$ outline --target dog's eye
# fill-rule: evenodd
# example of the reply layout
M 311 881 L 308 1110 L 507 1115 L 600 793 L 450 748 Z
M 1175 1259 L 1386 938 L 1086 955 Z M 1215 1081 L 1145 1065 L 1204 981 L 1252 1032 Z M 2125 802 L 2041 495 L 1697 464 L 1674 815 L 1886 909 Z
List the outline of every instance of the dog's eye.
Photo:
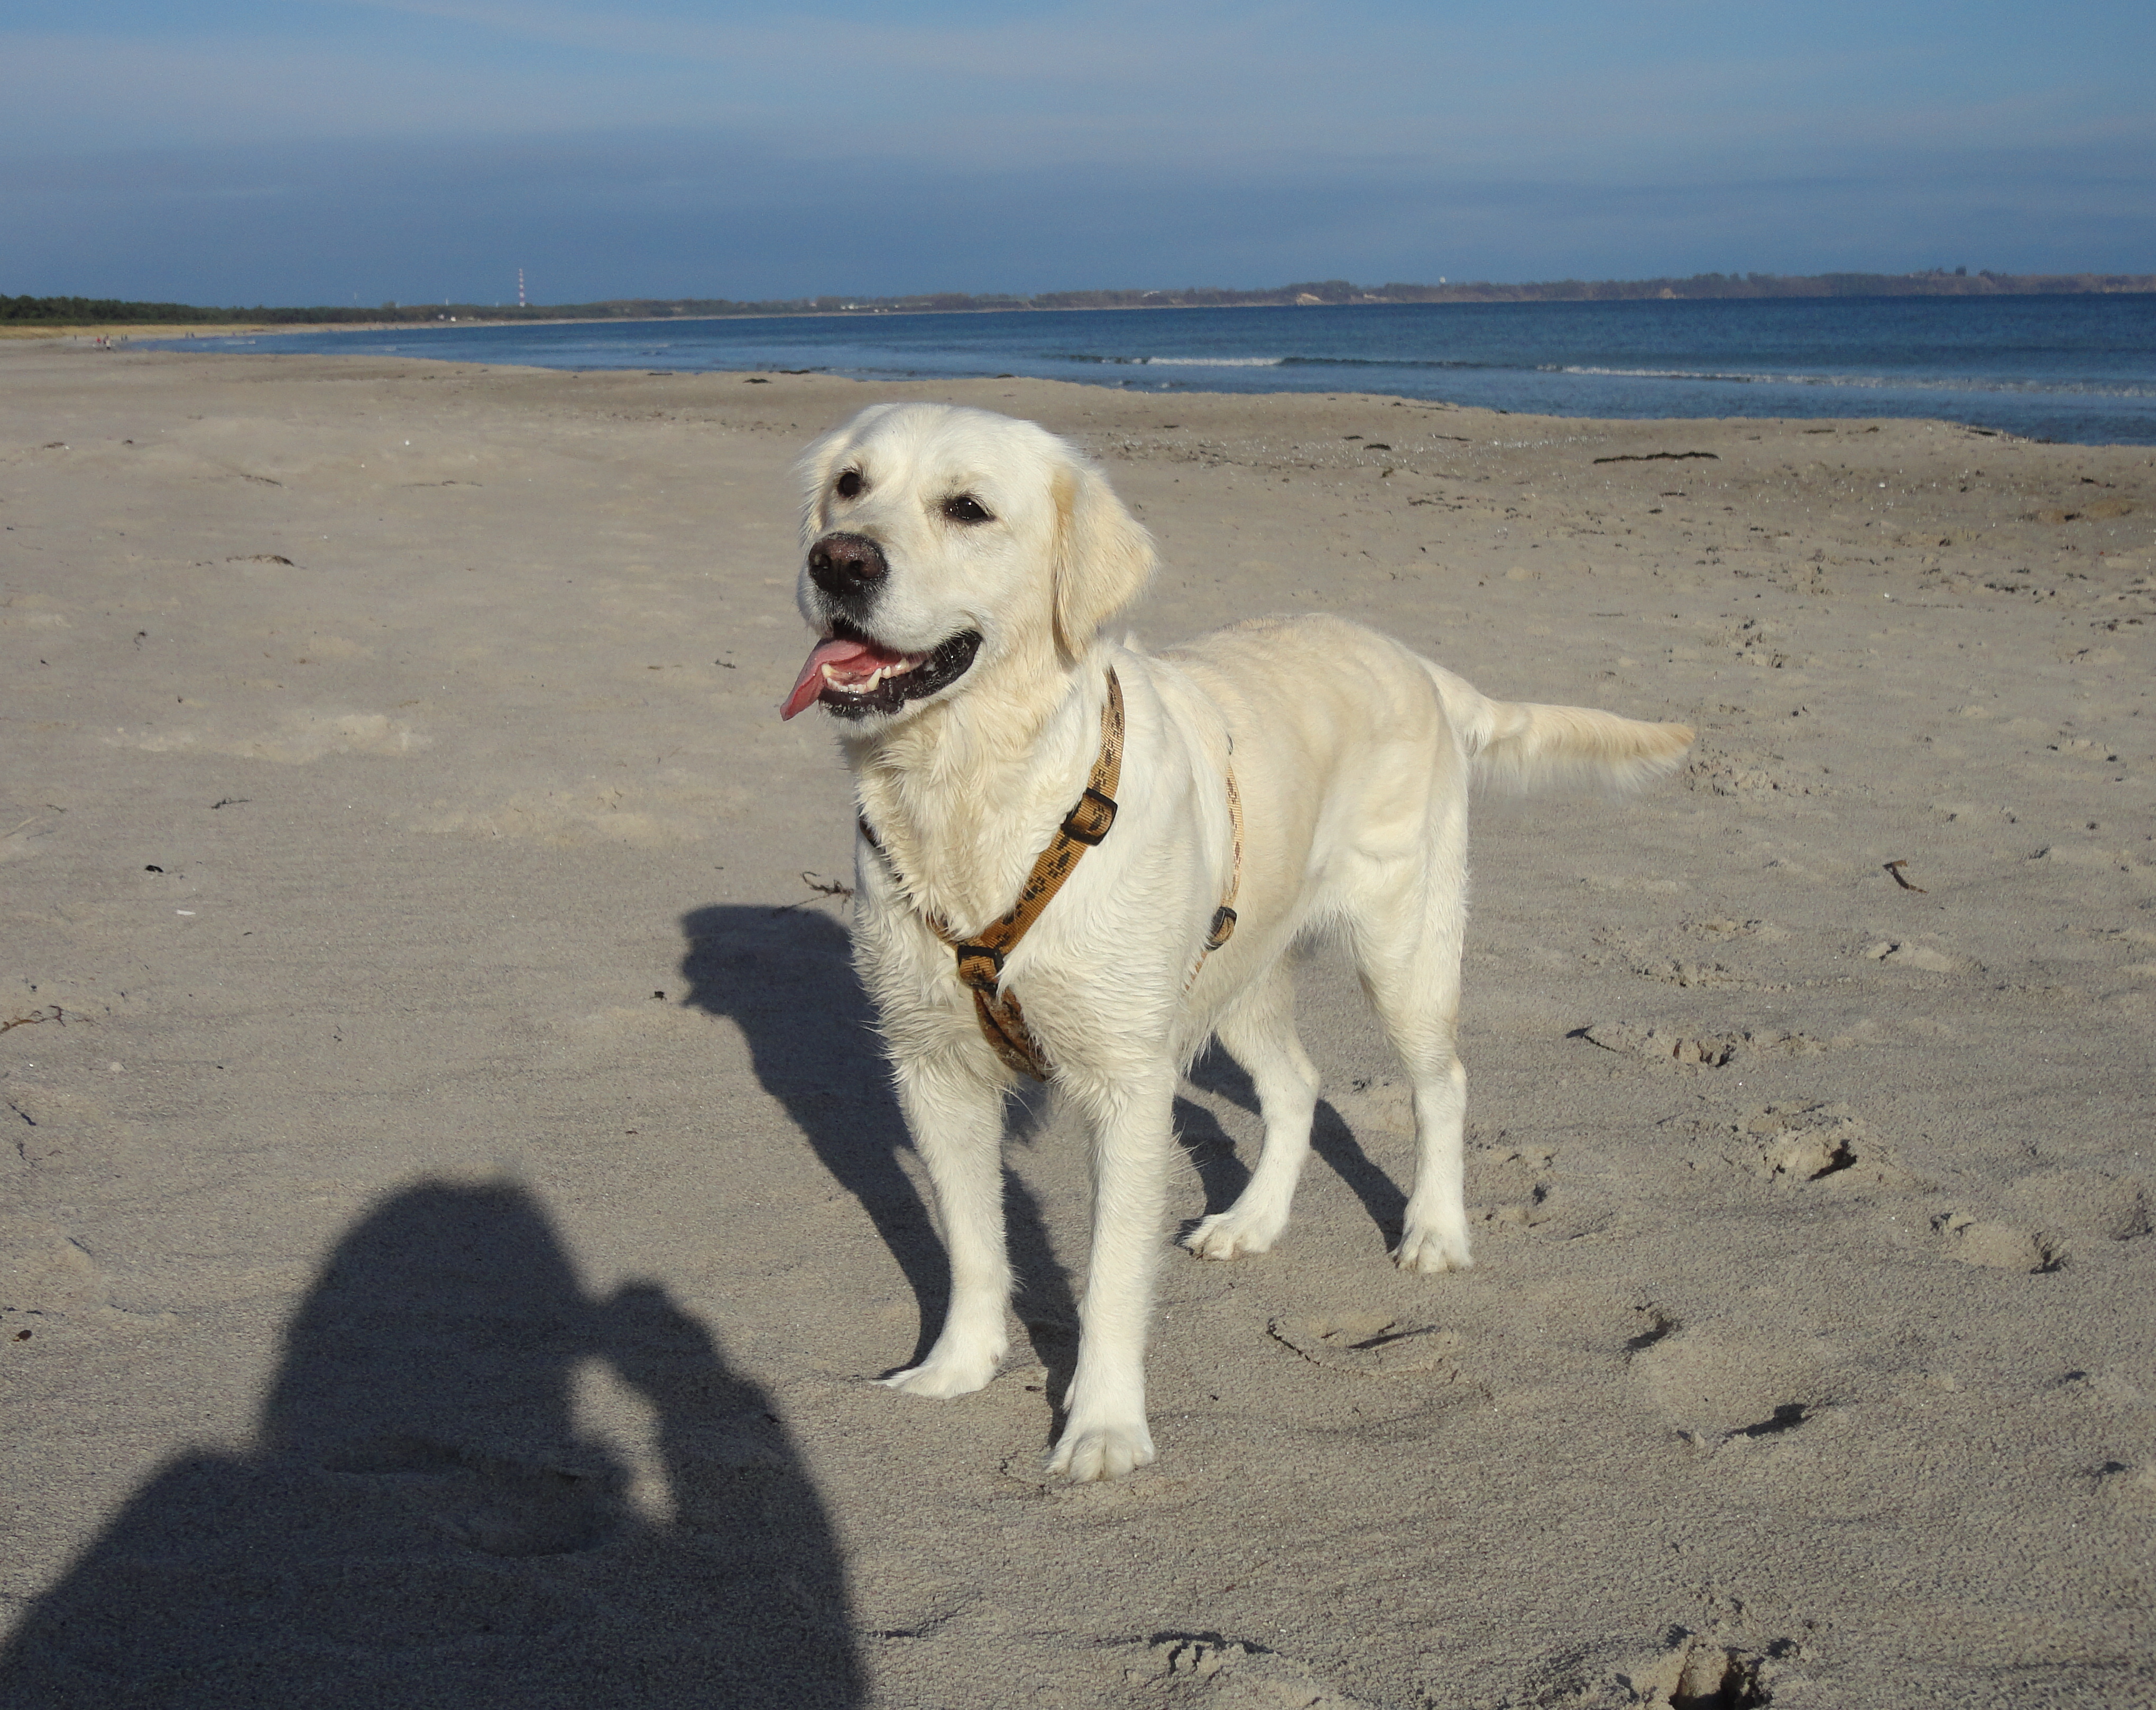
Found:
M 865 483 L 859 471 L 855 470 L 847 470 L 839 475 L 835 484 L 836 490 L 839 496 L 849 499 L 857 496 L 864 490 Z
M 994 521 L 993 515 L 971 495 L 962 494 L 946 500 L 942 506 L 942 513 L 947 519 L 963 525 L 975 525 Z

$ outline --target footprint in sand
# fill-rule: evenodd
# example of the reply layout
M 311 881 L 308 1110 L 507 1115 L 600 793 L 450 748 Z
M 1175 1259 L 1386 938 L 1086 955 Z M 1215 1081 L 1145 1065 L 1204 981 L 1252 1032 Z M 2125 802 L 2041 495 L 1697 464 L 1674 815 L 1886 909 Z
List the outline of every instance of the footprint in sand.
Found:
M 2039 1274 L 2061 1270 L 2074 1259 L 2076 1242 L 2082 1259 L 2100 1261 L 2108 1245 L 2143 1240 L 2156 1230 L 2156 1209 L 2148 1184 L 2141 1179 L 2078 1168 L 2035 1171 L 2010 1184 L 2003 1197 L 2009 1220 L 1986 1218 L 1963 1209 L 1933 1216 L 1930 1227 L 1948 1256 L 1980 1267 Z
M 1830 1410 L 1835 1404 L 1821 1397 L 1830 1351 L 1688 1327 L 1673 1312 L 1650 1302 L 1634 1308 L 1636 1332 L 1622 1343 L 1621 1353 L 1629 1379 L 1647 1405 L 1676 1427 L 1676 1437 L 1689 1451 L 1706 1454 L 1789 1435 Z
M 1743 1035 L 1692 1035 L 1671 1029 L 1621 1021 L 1593 1023 L 1574 1034 L 1599 1049 L 1621 1055 L 1642 1057 L 1655 1062 L 1701 1068 L 1719 1068 L 1733 1060 L 1748 1040 Z
M 1916 1185 L 1915 1179 L 1895 1162 L 1887 1148 L 1845 1104 L 1836 1103 L 1770 1104 L 1756 1110 L 1733 1127 L 1740 1145 L 1733 1161 L 1779 1184 L 1816 1184 L 1835 1177 L 1837 1184 L 1903 1189 Z
M 1721 963 L 1700 963 L 1677 958 L 1650 956 L 1634 961 L 1631 970 L 1636 976 L 1686 989 L 1748 985 L 1753 983 Z
M 18 1225 L 5 1254 L 0 1256 L 0 1312 L 31 1317 L 61 1317 L 71 1312 L 91 1312 L 102 1302 L 109 1281 L 80 1240 L 52 1225 Z
M 1721 1068 L 1750 1055 L 1810 1055 L 1851 1048 L 1856 1041 L 1848 1035 L 1820 1038 L 1799 1031 L 1743 1030 L 1728 1033 L 1688 1033 L 1677 1025 L 1620 1019 L 1594 1021 L 1567 1035 L 1620 1056 L 1640 1057 L 1651 1063 L 1683 1067 Z
M 1974 959 L 1910 941 L 1879 940 L 1869 944 L 1861 953 L 1866 959 L 1879 963 L 1883 967 L 1950 975 L 1967 974 L 1980 971 L 1980 966 Z
M 1964 1263 L 1984 1268 L 2041 1275 L 2061 1270 L 2067 1261 L 2067 1250 L 2063 1240 L 2052 1235 L 2020 1229 L 2002 1222 L 1979 1220 L 1969 1213 L 1945 1213 L 1933 1218 L 1931 1226 L 1948 1256 Z
M 1737 1648 L 1678 1630 L 1671 1636 L 1675 1641 L 1657 1662 L 1631 1682 L 1637 1704 L 1668 1707 L 1672 1710 L 1746 1710 L 1771 1703 L 1774 1661 L 1795 1647 L 1780 1641 L 1763 1652 Z
M 1694 792 L 1739 799 L 1770 799 L 1777 795 L 1812 795 L 1819 787 L 1791 773 L 1783 756 L 1763 750 L 1717 750 L 1702 740 L 1684 775 L 1683 788 Z
M 1640 1327 L 1624 1343 L 1623 1348 L 1627 1356 L 1636 1354 L 1653 1347 L 1683 1327 L 1681 1320 L 1659 1306 L 1650 1303 L 1634 1308 Z
M 2148 1237 L 2156 1227 L 2156 1209 L 2148 1183 L 2136 1176 L 2116 1176 L 2100 1170 L 2067 1168 L 2031 1172 L 2010 1184 L 2004 1197 L 2007 1209 L 2019 1219 L 2036 1226 L 2108 1242 L 2127 1242 Z
M 1649 1648 L 1610 1642 L 1549 1662 L 1533 1672 L 1527 1693 L 1507 1703 L 1642 1707 L 1642 1710 L 1760 1710 L 1774 1702 L 1779 1689 L 1794 1683 L 1810 1652 L 1802 1642 L 1784 1637 L 1761 1641 L 1748 1620 L 1738 1620 L 1712 1637 L 1672 1625 Z
M 1479 1148 L 1471 1166 L 1474 1196 L 1470 1210 L 1483 1225 L 1532 1230 L 1548 1221 L 1553 1213 L 1550 1203 L 1555 1188 L 1547 1177 L 1556 1156 L 1551 1149 L 1540 1148 L 1521 1149 L 1500 1146 Z
M 2112 1459 L 2094 1468 L 2092 1474 L 2097 1494 L 2107 1501 L 2156 1510 L 2156 1464 L 2128 1462 Z
M 1789 929 L 1763 919 L 1735 919 L 1728 917 L 1683 921 L 1683 929 L 1711 941 L 1725 942 L 1739 938 L 1752 938 L 1763 943 L 1784 942 L 1793 936 Z
M 1317 1366 L 1369 1376 L 1398 1376 L 1431 1371 L 1449 1371 L 1454 1381 L 1461 1381 L 1455 1360 L 1466 1339 L 1458 1333 L 1379 1311 L 1352 1311 L 1289 1316 L 1272 1319 L 1268 1329 L 1275 1338 Z
M 1205 1706 L 1209 1710 L 1354 1710 L 1358 1702 L 1333 1690 L 1303 1665 L 1258 1644 L 1229 1640 L 1217 1633 L 1190 1634 L 1169 1633 L 1158 1636 L 1124 1671 L 1127 1684 L 1149 1688 L 1168 1703 Z
M 1605 966 L 1614 960 L 1626 968 L 1634 976 L 1686 989 L 1740 987 L 1755 983 L 1749 978 L 1719 962 L 1703 962 L 1671 953 L 1669 947 L 1656 939 L 1645 939 L 1604 927 L 1592 934 L 1597 950 L 1587 958 L 1590 966 Z
M 1202 1498 L 1204 1493 L 1199 1482 L 1164 1474 L 1151 1468 L 1133 1477 L 1074 1483 L 1061 1476 L 1047 1473 L 1044 1452 L 1029 1450 L 1004 1458 L 999 1468 L 1003 1476 L 1066 1514 L 1111 1524 L 1130 1519 L 1138 1512 L 1173 1509 Z

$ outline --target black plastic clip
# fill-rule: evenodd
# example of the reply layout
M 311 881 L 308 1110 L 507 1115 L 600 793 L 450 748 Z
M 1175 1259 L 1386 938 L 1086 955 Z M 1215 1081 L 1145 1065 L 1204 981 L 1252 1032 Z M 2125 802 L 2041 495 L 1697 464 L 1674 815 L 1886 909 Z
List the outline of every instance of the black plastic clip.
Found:
M 994 994 L 1005 961 L 1003 953 L 992 946 L 983 944 L 966 944 L 956 947 L 957 974 L 963 983 L 978 992 Z
M 1090 846 L 1098 845 L 1111 828 L 1118 809 L 1113 799 L 1089 786 L 1061 825 L 1062 833 L 1075 841 Z

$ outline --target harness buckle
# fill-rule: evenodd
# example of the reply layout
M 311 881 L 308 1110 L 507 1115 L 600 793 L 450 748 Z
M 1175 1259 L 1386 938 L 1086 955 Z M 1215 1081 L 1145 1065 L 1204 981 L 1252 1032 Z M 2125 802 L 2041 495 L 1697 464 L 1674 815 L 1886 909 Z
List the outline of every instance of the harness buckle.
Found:
M 994 994 L 1005 960 L 1003 953 L 992 946 L 982 943 L 956 946 L 956 973 L 963 983 L 977 992 Z
M 1218 950 L 1233 936 L 1237 920 L 1236 911 L 1224 904 L 1216 910 L 1204 947 L 1207 953 Z
M 1090 847 L 1101 843 L 1112 826 L 1118 808 L 1114 799 L 1089 784 L 1062 824 L 1060 831 L 1073 840 Z

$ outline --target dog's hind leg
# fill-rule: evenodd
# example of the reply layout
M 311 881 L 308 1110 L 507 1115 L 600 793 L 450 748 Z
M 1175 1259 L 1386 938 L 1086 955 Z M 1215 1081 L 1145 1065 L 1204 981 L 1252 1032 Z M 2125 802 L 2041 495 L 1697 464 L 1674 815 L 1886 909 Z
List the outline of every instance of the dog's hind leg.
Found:
M 900 1100 L 910 1132 L 931 1175 L 949 1256 L 952 1289 L 943 1327 L 925 1361 L 880 1380 L 890 1387 L 932 1398 L 950 1398 L 980 1389 L 995 1375 L 1008 1348 L 1007 1311 L 1013 1278 L 1006 1250 L 1002 1175 L 1003 1091 L 956 1065 L 901 1064 L 896 1081 Z
M 1143 1358 L 1164 1205 L 1175 1075 L 1165 1057 L 1113 1082 L 1070 1076 L 1064 1082 L 1095 1123 L 1091 1248 L 1086 1288 L 1080 1307 L 1081 1338 L 1075 1371 L 1066 1399 L 1066 1425 L 1050 1458 L 1049 1470 L 1079 1481 L 1117 1477 L 1154 1461 L 1154 1450 L 1146 1419 Z
M 1218 1040 L 1249 1073 L 1259 1096 L 1265 1131 L 1259 1162 L 1243 1192 L 1228 1210 L 1207 1217 L 1184 1238 L 1184 1245 L 1197 1256 L 1223 1260 L 1269 1251 L 1286 1225 L 1296 1188 L 1309 1152 L 1312 1121 L 1320 1085 L 1318 1075 L 1303 1049 L 1294 1024 L 1292 971 L 1285 958 L 1244 991 L 1215 1027 Z
M 1404 1270 L 1428 1273 L 1466 1269 L 1471 1262 L 1464 1196 L 1464 1117 L 1466 1078 L 1455 1047 L 1465 917 L 1465 802 L 1440 811 L 1429 860 L 1363 888 L 1349 925 L 1353 953 L 1364 985 L 1412 1081 L 1417 1137 L 1417 1168 L 1394 1259 Z

